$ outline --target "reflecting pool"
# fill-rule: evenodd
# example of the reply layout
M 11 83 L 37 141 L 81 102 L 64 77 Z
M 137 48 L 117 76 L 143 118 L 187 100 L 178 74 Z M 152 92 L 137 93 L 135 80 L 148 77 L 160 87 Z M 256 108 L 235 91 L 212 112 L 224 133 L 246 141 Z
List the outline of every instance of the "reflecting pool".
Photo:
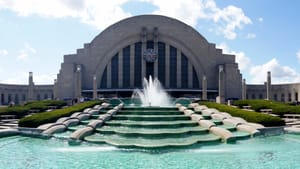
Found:
M 182 149 L 154 149 L 150 150 L 142 149 L 122 149 L 105 145 L 85 143 L 85 142 L 78 146 L 70 146 L 66 140 L 53 138 L 48 140 L 19 136 L 0 138 L 0 155 L 1 159 L 0 168 L 26 169 L 39 168 L 47 169 L 66 168 L 100 168 L 107 169 L 111 168 L 138 169 L 143 168 L 152 169 L 165 168 L 180 169 L 206 168 L 221 169 L 243 169 L 262 168 L 267 169 L 292 168 L 290 169 L 300 168 L 300 135 L 288 134 L 266 137 L 259 137 L 251 139 L 238 141 L 233 144 L 229 144 L 207 145 L 203 146 L 199 145 Z

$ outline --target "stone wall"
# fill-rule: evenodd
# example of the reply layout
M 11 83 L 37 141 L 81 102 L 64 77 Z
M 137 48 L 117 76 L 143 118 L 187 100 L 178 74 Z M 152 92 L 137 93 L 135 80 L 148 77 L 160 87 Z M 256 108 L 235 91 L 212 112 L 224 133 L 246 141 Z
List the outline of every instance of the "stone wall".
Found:
M 300 99 L 299 92 L 300 94 L 300 83 L 292 83 L 290 84 L 272 84 L 271 87 L 271 91 L 270 100 L 285 102 L 299 101 Z M 247 85 L 247 99 L 265 99 L 267 98 L 266 93 L 267 95 L 266 84 L 263 85 Z
M 60 99 L 78 97 L 79 90 L 86 91 L 92 91 L 93 87 L 93 77 L 96 76 L 97 81 L 97 89 L 101 92 L 100 86 L 104 71 L 107 66 L 108 84 L 118 83 L 119 88 L 122 88 L 122 81 L 114 82 L 110 82 L 111 78 L 110 66 L 112 58 L 119 52 L 119 79 L 122 79 L 122 49 L 128 46 L 132 47 L 136 42 L 141 42 L 144 44 L 148 40 L 165 43 L 167 49 L 171 46 L 175 47 L 178 53 L 182 53 L 187 57 L 189 65 L 189 73 L 188 82 L 190 87 L 193 79 L 191 77 L 192 71 L 192 67 L 194 68 L 198 78 L 199 94 L 201 94 L 202 88 L 202 78 L 206 75 L 207 83 L 207 87 L 208 91 L 218 91 L 219 87 L 218 68 L 219 65 L 224 65 L 225 71 L 224 86 L 225 99 L 232 98 L 241 98 L 241 89 L 242 79 L 237 65 L 235 62 L 235 56 L 223 54 L 221 49 L 216 49 L 215 44 L 209 42 L 193 28 L 175 19 L 157 15 L 143 15 L 125 19 L 110 26 L 98 35 L 91 43 L 85 44 L 83 48 L 77 50 L 76 54 L 64 55 L 64 61 L 61 65 L 61 69 L 57 77 L 57 92 Z M 181 70 L 179 65 L 177 68 L 177 80 L 176 89 L 180 89 Z M 75 68 L 79 65 L 82 67 L 79 80 Z M 143 59 L 142 68 L 142 78 L 145 77 L 145 62 Z M 136 86 L 132 86 L 134 78 L 131 78 L 130 86 L 130 90 L 134 90 Z M 168 89 L 173 89 L 167 81 L 165 87 Z M 157 76 L 157 67 L 154 68 L 154 76 Z M 181 63 L 180 56 L 177 56 L 177 62 Z M 166 68 L 166 79 L 170 78 Z M 143 45 L 142 50 L 147 49 Z M 157 66 L 157 62 L 153 64 Z M 77 86 L 81 86 L 80 90 Z M 166 55 L 168 51 L 166 48 Z
M 22 85 L 4 84 L 0 84 L 0 105 L 7 105 L 11 103 L 20 104 L 22 104 L 28 101 L 29 101 L 29 96 L 28 98 L 29 90 L 29 85 Z M 35 85 L 34 87 L 33 94 L 33 98 L 30 100 L 40 100 L 53 99 L 53 85 Z

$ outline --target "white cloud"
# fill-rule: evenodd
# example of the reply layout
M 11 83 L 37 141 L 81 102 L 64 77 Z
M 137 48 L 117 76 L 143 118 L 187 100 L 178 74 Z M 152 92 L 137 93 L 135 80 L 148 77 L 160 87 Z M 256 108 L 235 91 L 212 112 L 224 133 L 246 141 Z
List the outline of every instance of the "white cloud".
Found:
M 39 15 L 39 16 L 59 18 L 69 17 L 78 18 L 81 22 L 95 26 L 97 28 L 102 30 L 111 24 L 127 17 L 131 16 L 131 13 L 126 12 L 122 9 L 122 5 L 131 0 L 113 0 L 109 1 L 89 0 L 25 0 L 27 1 L 14 0 L 8 1 L 0 0 L 0 8 L 7 8 L 17 13 L 22 16 Z M 172 2 L 168 1 L 154 0 L 138 0 L 141 1 L 145 1 L 152 4 L 158 8 L 158 10 L 152 12 L 155 14 L 160 14 L 176 18 L 192 26 L 196 26 L 199 19 L 205 19 L 211 21 L 216 24 L 216 32 L 221 32 L 227 39 L 235 39 L 237 35 L 236 29 L 242 29 L 244 25 L 250 24 L 252 23 L 251 19 L 246 16 L 241 8 L 230 5 L 222 9 L 217 6 L 214 0 L 173 0 Z
M 178 0 L 172 0 L 171 4 L 170 1 L 152 0 L 144 0 L 158 7 L 158 9 L 152 13 L 157 14 L 164 15 L 176 18 L 177 19 L 181 20 L 186 23 L 192 26 L 195 26 L 200 18 L 206 18 L 207 16 L 205 13 L 203 3 L 197 0 L 184 0 L 186 1 Z
M 69 17 L 78 18 L 81 22 L 92 25 L 99 29 L 103 29 L 115 22 L 127 17 L 131 16 L 131 14 L 124 12 L 120 6 L 130 0 L 114 0 L 110 1 L 88 0 L 28 0 L 24 1 L 14 0 L 8 1 L 0 0 L 0 8 L 6 8 L 11 10 L 17 13 L 21 16 L 39 15 L 45 17 L 62 18 Z
M 56 79 L 56 75 L 52 74 L 54 75 L 50 74 L 52 75 L 46 74 L 36 74 L 35 76 L 34 74 L 34 78 L 33 76 L 35 84 L 53 84 L 54 82 L 55 77 Z
M 35 54 L 36 54 L 36 49 L 34 49 L 34 48 L 29 45 L 31 44 L 26 43 L 25 43 L 24 47 L 25 45 L 24 49 L 23 49 L 19 51 L 19 55 L 17 57 L 17 61 L 23 61 L 28 59 L 30 55 Z
M 235 39 L 237 35 L 238 34 L 234 31 L 238 28 L 238 29 L 242 29 L 244 25 L 251 24 L 253 24 L 252 23 L 251 19 L 246 16 L 241 8 L 240 8 L 230 5 L 222 9 L 221 9 L 216 6 L 212 5 L 212 9 L 214 12 L 212 16 L 215 23 L 216 22 L 219 26 L 219 30 L 224 34 L 225 38 L 230 39 Z
M 230 49 L 226 43 L 222 43 L 216 46 L 224 51 L 223 52 L 223 53 L 230 54 L 232 54 L 236 56 L 236 61 L 239 65 L 239 69 L 245 74 L 249 74 L 250 75 L 248 80 L 250 84 L 261 84 L 265 82 L 267 77 L 267 72 L 271 70 L 272 78 L 272 82 L 273 84 L 284 83 L 290 83 L 299 82 L 300 80 L 300 73 L 299 73 L 295 70 L 287 66 L 280 65 L 276 58 L 274 58 L 267 62 L 263 64 L 259 65 L 254 65 L 249 57 L 247 57 L 245 53 L 240 51 L 238 52 L 230 50 Z M 300 49 L 297 55 L 300 60 Z
M 269 71 L 271 71 L 272 79 L 272 83 L 284 83 L 299 82 L 300 80 L 300 74 L 298 73 L 293 69 L 287 66 L 280 65 L 275 57 L 265 64 L 253 66 L 250 71 L 251 79 L 251 83 L 264 83 L 266 80 L 268 70 Z
M 256 34 L 252 33 L 248 33 L 246 37 L 246 39 L 252 39 L 256 38 Z
M 261 17 L 259 17 L 258 20 L 259 22 L 263 22 L 265 20 Z
M 298 60 L 299 64 L 300 62 L 300 49 L 296 54 L 296 56 Z
M 8 51 L 5 49 L 0 49 L 0 57 L 7 56 L 8 55 Z
M 250 65 L 251 67 L 251 59 L 248 57 L 247 57 L 245 53 L 240 51 L 239 52 L 233 51 L 232 52 L 226 43 L 222 43 L 219 45 L 217 45 L 217 48 L 219 48 L 223 50 L 223 53 L 228 54 L 232 54 L 236 56 L 236 62 L 238 63 L 239 67 L 240 70 L 243 71 L 249 68 Z
M 196 25 L 199 19 L 204 19 L 212 21 L 216 24 L 217 28 L 216 32 L 220 32 L 228 39 L 235 39 L 237 35 L 236 29 L 242 29 L 244 25 L 250 24 L 252 23 L 251 19 L 246 16 L 241 8 L 238 8 L 232 5 L 230 5 L 222 9 L 217 6 L 214 0 L 207 0 L 203 1 L 195 0 L 184 0 L 186 1 L 178 0 L 173 0 L 171 4 L 169 1 L 153 0 L 143 0 L 149 2 L 158 7 L 158 10 L 154 11 L 155 14 L 160 14 L 170 16 L 178 19 L 183 21 L 192 26 Z
M 15 72 L 10 75 L 9 78 L 7 78 L 1 81 L 0 83 L 9 84 L 28 84 L 28 79 L 29 75 L 28 72 L 24 71 L 20 72 Z M 55 75 L 43 74 L 33 74 L 33 80 L 35 84 L 52 84 L 54 83 Z
M 7 78 L 1 81 L 1 83 L 8 84 L 28 84 L 28 73 L 22 72 L 14 72 L 16 73 L 12 73 L 9 77 L 10 78 Z

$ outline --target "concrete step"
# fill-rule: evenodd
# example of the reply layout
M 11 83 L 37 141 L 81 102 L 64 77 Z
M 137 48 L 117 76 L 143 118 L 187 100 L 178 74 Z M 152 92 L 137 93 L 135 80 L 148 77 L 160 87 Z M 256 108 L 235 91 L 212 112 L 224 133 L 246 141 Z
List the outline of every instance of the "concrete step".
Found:
M 155 129 L 147 128 L 138 127 L 140 128 L 132 127 L 127 127 L 107 126 L 102 126 L 104 127 L 97 128 L 96 131 L 101 133 L 102 134 L 116 134 L 128 137 L 138 137 L 153 138 L 153 139 L 170 137 L 174 138 L 175 137 L 183 137 L 186 135 L 192 134 L 197 135 L 206 134 L 208 133 L 208 129 L 198 126 L 191 127 L 173 128 L 159 128 Z
M 186 127 L 197 126 L 199 125 L 198 122 L 190 120 L 186 120 L 168 121 L 140 121 L 122 120 L 114 120 L 110 121 L 106 121 L 105 124 L 105 125 L 114 126 L 119 126 L 134 127 L 159 128 L 167 128 Z
M 129 137 L 125 137 L 117 135 L 105 135 L 97 133 L 90 136 L 85 137 L 84 140 L 94 143 L 98 143 L 102 144 L 105 143 L 120 147 L 130 147 L 151 148 L 172 147 L 179 147 L 192 145 L 198 143 L 203 143 L 220 142 L 221 138 L 217 136 L 212 134 L 192 135 L 187 137 L 177 138 L 168 138 L 153 139 L 147 138 Z
M 125 120 L 142 121 L 166 121 L 183 120 L 190 120 L 190 118 L 189 116 L 181 115 L 114 115 L 112 119 L 113 120 Z

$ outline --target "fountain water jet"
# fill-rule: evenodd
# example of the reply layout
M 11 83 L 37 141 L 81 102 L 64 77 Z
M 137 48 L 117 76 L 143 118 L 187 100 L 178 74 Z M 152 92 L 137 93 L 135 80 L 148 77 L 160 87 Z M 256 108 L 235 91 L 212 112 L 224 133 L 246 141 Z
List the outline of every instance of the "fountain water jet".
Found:
M 132 96 L 135 100 L 137 97 L 141 100 L 142 106 L 152 106 L 167 107 L 171 106 L 171 103 L 170 98 L 166 92 L 161 85 L 158 79 L 156 78 L 155 77 L 153 81 L 151 76 L 149 76 L 149 81 L 145 78 L 144 77 L 143 84 L 143 90 L 136 89 L 133 93 Z

